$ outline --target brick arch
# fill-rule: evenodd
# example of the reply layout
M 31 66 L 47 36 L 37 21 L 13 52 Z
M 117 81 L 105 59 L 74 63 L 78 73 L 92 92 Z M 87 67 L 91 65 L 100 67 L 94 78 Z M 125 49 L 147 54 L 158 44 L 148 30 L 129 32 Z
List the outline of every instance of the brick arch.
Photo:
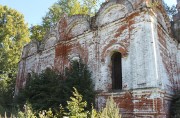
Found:
M 102 53 L 101 58 L 102 56 L 102 59 L 106 57 L 111 57 L 112 56 L 114 52 L 120 52 L 122 54 L 122 58 L 127 56 L 128 52 L 127 48 L 126 48 L 120 44 L 113 44 L 111 45 L 106 45 L 103 50 Z
M 68 19 L 72 20 L 73 21 L 69 21 L 66 31 L 66 33 L 72 35 L 70 36 L 75 37 L 82 34 L 86 31 L 90 29 L 90 24 L 88 20 L 88 17 L 81 15 L 75 15 L 77 16 L 73 16 Z M 76 18 L 73 18 L 74 17 Z
M 120 19 L 125 17 L 127 14 L 132 12 L 134 8 L 133 7 L 130 1 L 128 0 L 115 0 L 113 1 L 104 3 L 98 12 L 96 20 L 96 25 L 98 26 L 102 26 L 107 24 L 111 22 L 113 22 Z
M 75 37 L 79 35 L 81 35 L 86 31 L 90 29 L 89 16 L 83 15 L 74 15 L 70 17 L 69 17 L 65 15 L 66 16 L 62 17 L 57 25 L 58 25 L 59 39 L 60 40 L 70 40 Z
M 107 80 L 102 80 L 107 82 L 107 84 L 106 82 L 105 87 L 107 91 L 110 90 L 111 92 L 112 88 L 112 85 L 113 87 L 112 82 L 112 64 L 111 59 L 112 55 L 116 52 L 118 52 L 122 54 L 122 60 L 125 56 L 125 53 L 127 56 L 127 52 L 126 52 L 124 47 L 119 44 L 121 43 L 114 43 L 111 45 L 107 45 L 103 47 L 103 51 L 101 55 L 101 62 L 106 69 L 108 74 L 107 73 L 107 77 L 105 79 Z M 121 82 L 123 83 L 123 81 Z M 123 84 L 121 85 L 123 86 Z

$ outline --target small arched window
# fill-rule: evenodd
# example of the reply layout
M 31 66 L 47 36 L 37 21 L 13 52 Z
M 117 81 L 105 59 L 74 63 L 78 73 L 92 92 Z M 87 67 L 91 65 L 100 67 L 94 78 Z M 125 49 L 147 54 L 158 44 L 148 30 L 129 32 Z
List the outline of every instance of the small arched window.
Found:
M 121 53 L 117 52 L 116 52 L 112 55 L 111 59 L 112 63 L 112 89 L 115 90 L 119 90 L 117 89 L 121 90 L 122 88 L 122 68 L 121 57 Z

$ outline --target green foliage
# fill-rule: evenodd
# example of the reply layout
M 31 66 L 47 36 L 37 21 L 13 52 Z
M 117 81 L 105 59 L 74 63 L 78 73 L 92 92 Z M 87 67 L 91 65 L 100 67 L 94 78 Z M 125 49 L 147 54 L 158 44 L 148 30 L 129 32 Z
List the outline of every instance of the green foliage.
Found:
M 171 107 L 171 113 L 173 117 L 174 118 L 179 118 L 180 114 L 180 93 L 177 93 L 173 98 L 172 104 Z
M 86 100 L 85 102 L 82 102 L 82 95 L 79 94 L 76 88 L 74 88 L 74 92 L 73 93 L 74 97 L 70 97 L 71 101 L 67 101 L 67 108 L 69 112 L 69 113 L 66 114 L 71 118 L 87 118 L 87 111 L 86 113 L 84 108 L 88 105 L 87 104 Z
M 1 6 L 0 4 L 0 77 L 1 79 L 10 78 L 16 74 L 17 70 L 17 65 L 19 61 L 20 57 L 21 51 L 25 43 L 29 42 L 29 34 L 27 24 L 24 23 L 24 19 L 23 15 L 16 11 L 16 10 L 8 8 L 7 6 Z
M 94 86 L 91 78 L 91 74 L 88 69 L 87 65 L 83 64 L 81 60 L 79 62 L 75 61 L 74 61 L 70 64 L 70 68 L 68 69 L 66 69 L 65 76 L 67 78 L 66 81 L 66 85 L 65 90 L 68 95 L 71 95 L 71 91 L 73 91 L 72 87 L 73 88 L 74 87 L 78 90 L 81 95 L 83 95 L 84 100 L 88 102 L 89 103 L 91 103 L 87 105 L 87 109 L 91 109 L 91 104 L 94 104 L 95 95 L 94 88 L 93 90 Z
M 47 112 L 45 111 L 46 116 L 49 118 L 54 118 L 53 112 L 52 111 L 50 107 L 49 110 Z
M 30 33 L 31 31 L 30 39 L 32 40 L 41 41 L 46 33 L 46 30 L 43 26 L 39 25 L 35 25 L 31 27 L 30 28 Z
M 71 68 L 66 70 L 65 76 L 63 76 L 54 71 L 50 69 L 47 69 L 40 74 L 39 75 L 34 73 L 32 73 L 31 77 L 28 79 L 27 84 L 24 90 L 22 90 L 16 98 L 16 103 L 22 108 L 26 101 L 30 102 L 34 110 L 47 110 L 51 107 L 53 111 L 57 111 L 59 109 L 59 105 L 61 104 L 63 105 L 65 109 L 66 103 L 66 101 L 69 100 L 70 96 L 72 95 L 71 91 L 74 90 L 71 88 L 75 87 L 80 90 L 79 92 L 84 96 L 84 100 L 88 101 L 90 103 L 94 103 L 94 99 L 95 93 L 93 89 L 93 86 L 91 78 L 91 74 L 88 70 L 86 65 L 81 63 L 82 62 L 72 62 L 71 67 Z
M 102 112 L 100 116 L 102 118 L 121 118 L 121 117 L 118 106 L 116 104 L 114 101 L 112 96 L 107 100 L 106 105 L 106 106 L 102 111 Z
M 101 113 L 102 112 L 99 112 L 95 109 L 94 108 L 92 104 L 92 108 L 90 113 L 89 111 L 88 118 L 101 118 L 101 115 L 100 117 Z
M 44 35 L 50 28 L 55 26 L 62 16 L 65 14 L 69 16 L 75 15 L 78 14 L 90 15 L 90 16 L 94 15 L 94 14 L 96 10 L 98 0 L 83 0 L 85 1 L 77 0 L 59 0 L 59 1 L 55 3 L 50 7 L 48 12 L 46 14 L 42 19 L 42 25 L 39 25 L 33 26 L 30 28 L 31 34 L 31 38 L 36 40 L 40 41 L 42 40 Z
M 33 109 L 36 110 L 48 110 L 48 108 L 52 108 L 54 109 L 58 108 L 60 103 L 63 102 L 65 102 L 65 100 L 61 99 L 63 97 L 62 88 L 63 81 L 61 75 L 58 74 L 54 71 L 50 69 L 47 69 L 40 74 L 32 73 L 32 76 L 28 79 L 27 84 L 24 90 L 21 91 L 16 99 L 16 101 L 20 107 L 21 109 L 27 100 L 28 101 L 31 103 Z
M 4 114 L 6 111 L 8 116 L 9 116 L 13 109 L 12 110 L 13 106 L 13 98 L 14 90 L 15 82 L 15 78 L 10 78 L 6 79 L 0 80 L 0 114 L 4 115 Z
M 64 115 L 65 117 L 65 111 L 63 107 L 62 108 L 62 104 L 61 106 L 60 104 L 59 111 L 54 112 L 57 114 L 55 116 L 58 118 L 63 118 Z
M 69 16 L 70 16 L 78 14 L 93 15 L 95 11 L 97 4 L 97 0 L 86 0 L 82 1 L 78 0 L 59 0 L 59 1 L 53 4 L 49 9 L 49 10 L 45 16 L 44 18 L 43 16 L 43 25 L 45 28 L 49 28 L 55 25 L 65 13 L 66 14 Z
M 90 80 L 91 75 L 87 68 L 87 66 L 81 62 L 73 61 L 69 69 L 66 69 L 65 76 L 66 77 L 63 77 L 50 69 L 45 70 L 42 74 L 38 75 L 33 73 L 28 83 L 23 94 L 26 95 L 22 97 L 27 97 L 24 101 L 24 102 L 28 100 L 32 105 L 32 108 L 36 111 L 40 111 L 38 110 L 44 111 L 39 113 L 39 117 L 42 118 L 46 118 L 48 114 L 48 116 L 54 118 L 54 117 L 61 118 L 65 115 L 69 116 L 71 118 L 87 118 L 85 117 L 94 118 L 118 118 L 122 117 L 119 114 L 119 109 L 114 101 L 112 97 L 111 98 L 107 100 L 106 107 L 101 111 L 103 112 L 97 112 L 93 107 L 90 113 L 87 107 L 88 106 L 92 107 L 90 105 L 95 100 L 94 96 L 93 85 L 91 79 Z M 69 96 L 72 96 L 71 92 L 73 87 L 74 87 L 73 98 Z M 59 108 L 58 104 L 61 104 L 65 107 L 60 106 L 60 110 L 58 111 Z M 46 110 L 49 109 L 49 111 L 47 112 L 42 110 Z M 79 92 L 78 91 L 74 88 L 78 88 Z M 67 104 L 65 104 L 66 102 L 67 100 Z M 50 109 L 48 108 L 52 108 L 52 110 Z M 52 114 L 55 113 L 55 115 Z M 63 108 L 68 108 L 66 109 Z M 70 101 L 69 98 L 70 97 Z
M 70 97 L 70 101 L 67 101 L 67 107 L 68 111 L 66 113 L 64 110 L 62 106 L 60 104 L 60 110 L 53 114 L 51 107 L 47 112 L 46 110 L 40 111 L 39 112 L 37 116 L 37 117 L 36 116 L 31 107 L 29 104 L 26 104 L 24 108 L 25 108 L 24 112 L 20 111 L 18 114 L 18 118 L 58 118 L 63 118 L 63 116 L 66 116 L 70 118 L 121 118 L 121 116 L 119 112 L 119 109 L 114 101 L 112 97 L 109 98 L 106 103 L 106 107 L 102 109 L 102 112 L 100 112 L 96 111 L 92 106 L 92 109 L 90 113 L 87 109 L 86 111 L 85 109 L 87 105 L 87 102 L 85 101 L 83 101 L 83 96 L 80 94 L 79 93 L 75 87 L 74 89 L 73 95 L 74 96 Z
M 10 111 L 12 111 L 13 94 L 14 90 L 16 74 L 18 69 L 17 70 L 18 63 L 20 59 L 21 51 L 25 43 L 29 42 L 29 33 L 28 29 L 27 24 L 24 23 L 24 18 L 22 14 L 15 10 L 7 7 L 8 6 L 4 6 L 0 5 L 0 114 L 4 114 L 5 111 L 7 111 L 7 115 L 9 115 Z
M 37 118 L 34 114 L 32 110 L 32 108 L 30 104 L 25 104 L 24 107 L 24 112 L 20 111 L 19 113 L 18 111 L 18 118 Z

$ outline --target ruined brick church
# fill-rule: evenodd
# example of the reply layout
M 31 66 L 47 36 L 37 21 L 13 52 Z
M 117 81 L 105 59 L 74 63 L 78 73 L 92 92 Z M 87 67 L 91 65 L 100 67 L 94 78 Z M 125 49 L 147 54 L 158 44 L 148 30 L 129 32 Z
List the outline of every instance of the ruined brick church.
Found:
M 178 36 L 178 31 L 180 34 L 180 10 L 174 17 L 174 22 L 170 23 L 164 8 L 162 0 L 111 0 L 102 4 L 101 7 L 94 17 L 91 17 L 83 15 L 77 15 L 69 17 L 65 16 L 59 20 L 56 27 L 52 28 L 41 44 L 32 41 L 24 47 L 21 60 L 19 63 L 19 70 L 16 85 L 16 92 L 25 85 L 28 74 L 32 72 L 40 73 L 43 70 L 47 68 L 51 68 L 62 71 L 68 66 L 72 60 L 76 60 L 80 58 L 88 65 L 89 69 L 92 73 L 92 78 L 95 85 L 95 89 L 98 93 L 96 97 L 96 104 L 99 109 L 102 105 L 103 106 L 108 96 L 113 96 L 122 113 L 129 118 L 133 117 L 158 118 L 165 118 L 169 116 L 169 107 L 174 91 L 180 88 L 180 39 Z M 180 0 L 178 0 L 177 8 L 180 8 Z M 158 1 L 158 6 L 153 6 L 153 3 Z

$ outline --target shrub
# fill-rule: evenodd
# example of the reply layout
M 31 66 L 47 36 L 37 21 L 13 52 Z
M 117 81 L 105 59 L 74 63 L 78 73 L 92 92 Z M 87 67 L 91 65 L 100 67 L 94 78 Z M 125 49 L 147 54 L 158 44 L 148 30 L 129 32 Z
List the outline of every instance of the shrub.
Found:
M 83 103 L 82 99 L 82 95 L 79 94 L 76 88 L 74 88 L 73 97 L 70 97 L 71 101 L 67 101 L 67 108 L 69 112 L 66 114 L 71 118 L 87 118 L 87 111 L 85 111 L 85 107 L 87 106 L 87 102 L 85 100 Z
M 74 86 L 75 87 L 79 90 L 79 93 L 83 95 L 83 100 L 88 102 L 89 103 L 94 103 L 94 99 L 95 93 L 93 88 L 93 84 L 91 78 L 91 74 L 88 69 L 87 66 L 80 61 L 79 62 L 75 61 L 74 60 L 71 64 L 70 68 L 66 69 L 65 73 L 63 75 L 50 69 L 47 69 L 40 74 L 32 73 L 28 80 L 27 81 L 26 87 L 22 90 L 16 98 L 16 102 L 19 107 L 20 105 L 21 111 L 23 106 L 26 102 L 27 101 L 31 104 L 33 109 L 36 110 L 47 110 L 52 107 L 53 112 L 58 111 L 60 103 L 65 109 L 66 103 L 72 95 L 71 91 L 72 91 Z M 87 106 L 86 110 L 91 108 L 90 104 Z
M 102 111 L 100 117 L 103 118 L 121 118 L 121 117 L 118 106 L 116 104 L 114 101 L 112 96 L 107 100 L 106 105 L 106 106 Z
M 67 95 L 71 95 L 66 97 L 70 98 L 68 97 L 72 96 L 73 87 L 75 87 L 83 97 L 83 100 L 86 101 L 88 102 L 86 103 L 90 103 L 87 106 L 86 111 L 87 109 L 90 110 L 91 108 L 91 104 L 94 104 L 95 102 L 95 95 L 94 86 L 91 78 L 91 74 L 86 64 L 82 63 L 81 59 L 78 63 L 78 61 L 73 61 L 70 66 L 70 68 L 67 68 L 65 72 L 65 77 L 67 78 L 65 82 L 66 86 L 65 84 L 65 90 L 63 91 L 67 92 Z
M 106 107 L 101 110 L 103 111 L 99 112 L 97 111 L 92 107 L 91 113 L 87 110 L 84 109 L 87 107 L 87 102 L 85 101 L 83 101 L 83 96 L 74 88 L 73 96 L 70 97 L 70 101 L 67 101 L 67 105 L 66 107 L 68 110 L 66 113 L 61 105 L 60 108 L 60 110 L 55 114 L 54 115 L 50 107 L 48 111 L 44 110 L 39 112 L 37 116 L 36 116 L 31 107 L 31 105 L 27 104 L 26 104 L 24 108 L 24 112 L 20 111 L 18 114 L 18 118 L 63 118 L 63 116 L 67 116 L 69 118 L 121 118 L 121 116 L 119 110 L 119 109 L 114 101 L 112 97 L 109 98 L 106 103 Z
M 27 82 L 26 86 L 23 91 L 22 89 L 16 99 L 17 104 L 21 107 L 21 111 L 23 106 L 27 101 L 33 106 L 31 107 L 35 110 L 48 110 L 48 108 L 58 108 L 60 103 L 63 102 L 61 98 L 62 94 L 61 95 L 62 82 L 61 75 L 60 75 L 56 72 L 50 69 L 47 69 L 40 74 L 32 73 L 32 75 L 27 81 Z
M 32 110 L 32 108 L 30 104 L 25 104 L 24 107 L 24 112 L 20 111 L 19 113 L 18 111 L 18 118 L 37 118 L 34 114 Z

